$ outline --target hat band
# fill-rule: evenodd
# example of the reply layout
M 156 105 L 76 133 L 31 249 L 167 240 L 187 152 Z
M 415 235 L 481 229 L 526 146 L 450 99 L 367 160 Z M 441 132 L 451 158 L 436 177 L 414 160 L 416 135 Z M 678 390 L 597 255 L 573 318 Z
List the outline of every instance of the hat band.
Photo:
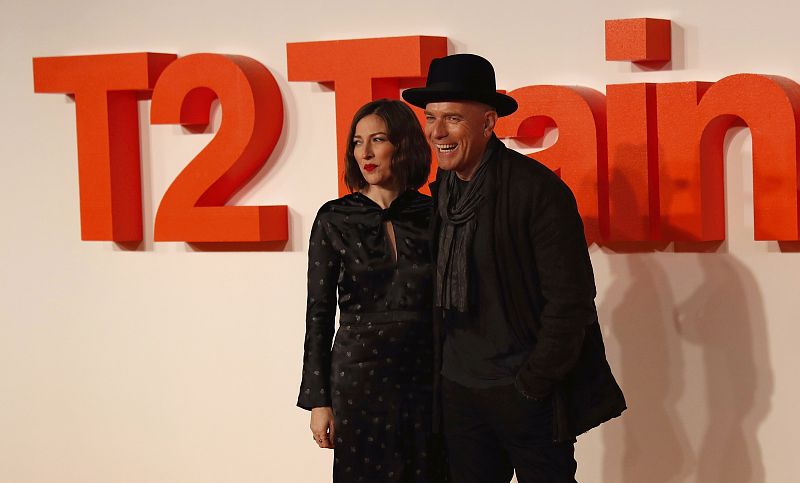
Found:
M 457 84 L 452 82 L 442 81 L 444 82 L 436 82 L 426 85 L 425 90 L 438 91 L 450 91 L 468 93 L 475 95 L 490 95 L 495 93 L 497 91 L 492 87 L 487 85 L 485 86 L 469 86 L 461 84 Z

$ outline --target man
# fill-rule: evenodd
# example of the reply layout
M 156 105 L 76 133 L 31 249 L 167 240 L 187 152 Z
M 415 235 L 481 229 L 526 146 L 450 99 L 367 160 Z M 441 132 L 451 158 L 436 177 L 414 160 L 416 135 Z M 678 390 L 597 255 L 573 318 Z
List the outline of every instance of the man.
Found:
M 426 135 L 437 156 L 440 170 L 431 186 L 435 206 L 433 254 L 436 258 L 435 327 L 439 350 L 437 360 L 443 429 L 448 450 L 452 480 L 456 483 L 508 483 L 515 470 L 519 483 L 542 482 L 575 482 L 574 437 L 618 415 L 625 409 L 625 400 L 607 364 L 594 301 L 594 279 L 581 220 L 571 191 L 554 173 L 541 164 L 506 147 L 492 133 L 498 117 L 513 113 L 518 106 L 513 98 L 496 92 L 494 70 L 486 58 L 460 53 L 431 61 L 426 87 L 404 90 L 403 99 L 426 110 Z

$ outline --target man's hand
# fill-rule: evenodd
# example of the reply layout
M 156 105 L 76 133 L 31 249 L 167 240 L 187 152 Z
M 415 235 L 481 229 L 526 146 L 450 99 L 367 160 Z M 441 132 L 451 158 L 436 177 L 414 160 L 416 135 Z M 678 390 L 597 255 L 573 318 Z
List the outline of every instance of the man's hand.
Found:
M 333 412 L 331 407 L 317 407 L 311 409 L 311 416 L 310 427 L 313 438 L 320 448 L 334 449 L 334 439 L 335 433 Z

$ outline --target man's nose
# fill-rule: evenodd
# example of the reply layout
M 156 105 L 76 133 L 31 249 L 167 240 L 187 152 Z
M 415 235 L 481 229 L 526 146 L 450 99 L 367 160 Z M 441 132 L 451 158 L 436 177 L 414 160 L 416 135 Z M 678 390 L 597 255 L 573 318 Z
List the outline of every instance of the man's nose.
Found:
M 445 124 L 442 119 L 434 120 L 430 127 L 430 131 L 433 138 L 439 139 L 447 136 L 448 134 Z

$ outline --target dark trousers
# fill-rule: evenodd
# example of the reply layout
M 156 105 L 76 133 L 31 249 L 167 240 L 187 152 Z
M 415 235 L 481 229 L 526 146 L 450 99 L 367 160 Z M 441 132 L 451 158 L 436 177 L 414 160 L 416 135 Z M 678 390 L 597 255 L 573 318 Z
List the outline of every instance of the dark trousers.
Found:
M 515 470 L 518 483 L 575 483 L 576 465 L 573 442 L 563 443 L 553 443 L 553 413 L 551 400 L 537 401 L 526 399 L 511 385 L 484 389 L 468 388 L 444 378 L 442 384 L 443 419 L 452 483 L 509 483 Z

